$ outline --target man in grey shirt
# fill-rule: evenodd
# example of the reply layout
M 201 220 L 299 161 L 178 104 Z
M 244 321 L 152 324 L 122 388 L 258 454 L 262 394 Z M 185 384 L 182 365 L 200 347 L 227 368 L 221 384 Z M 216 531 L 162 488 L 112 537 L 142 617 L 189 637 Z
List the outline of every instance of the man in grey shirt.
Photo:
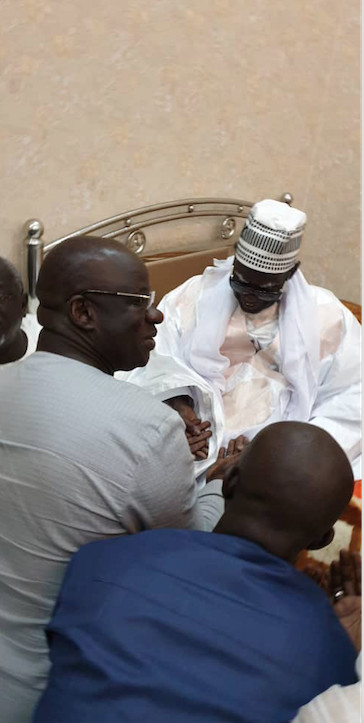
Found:
M 37 289 L 39 301 L 38 320 L 43 327 L 36 352 L 23 361 L 7 365 L 0 377 L 0 723 L 28 723 L 34 706 L 45 684 L 49 665 L 44 628 L 50 617 L 67 563 L 75 549 L 92 540 L 161 527 L 212 529 L 222 511 L 221 480 L 211 480 L 198 499 L 193 467 L 182 420 L 176 412 L 132 384 L 114 380 L 113 374 L 116 369 L 128 370 L 147 363 L 162 314 L 154 306 L 146 267 L 137 257 L 116 242 L 92 237 L 80 237 L 62 243 L 47 255 L 40 272 Z

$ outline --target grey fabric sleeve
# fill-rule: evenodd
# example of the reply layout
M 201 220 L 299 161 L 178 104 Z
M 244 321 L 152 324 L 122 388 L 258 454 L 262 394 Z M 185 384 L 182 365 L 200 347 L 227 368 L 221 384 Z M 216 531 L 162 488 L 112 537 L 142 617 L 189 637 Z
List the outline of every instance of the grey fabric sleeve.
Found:
M 204 522 L 204 531 L 212 531 L 224 512 L 224 498 L 222 494 L 222 479 L 211 480 L 204 488 L 203 486 L 198 495 L 198 499 Z
M 131 503 L 134 513 L 140 521 L 142 529 L 162 528 L 164 527 L 193 529 L 210 531 L 215 526 L 223 510 L 223 499 L 221 493 L 221 480 L 212 481 L 204 487 L 199 497 L 194 472 L 194 462 L 186 440 L 184 423 L 175 411 L 168 410 L 164 422 L 156 429 L 148 431 L 148 439 L 144 439 L 135 473 L 134 490 Z

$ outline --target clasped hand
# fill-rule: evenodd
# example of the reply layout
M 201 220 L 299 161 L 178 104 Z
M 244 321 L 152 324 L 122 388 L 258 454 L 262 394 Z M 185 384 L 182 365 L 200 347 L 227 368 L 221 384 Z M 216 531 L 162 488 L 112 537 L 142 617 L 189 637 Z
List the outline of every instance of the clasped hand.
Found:
M 177 411 L 185 423 L 187 440 L 192 454 L 196 460 L 202 460 L 208 458 L 208 440 L 212 434 L 210 427 L 211 425 L 209 421 L 203 421 L 196 416 L 193 406 L 193 400 L 186 396 L 180 396 L 167 400 L 168 405 Z
M 209 450 L 209 443 L 208 441 L 212 434 L 209 421 L 203 421 L 196 416 L 193 406 L 193 402 L 191 398 L 187 396 L 179 396 L 167 400 L 167 404 L 177 411 L 185 423 L 186 435 L 191 452 L 196 460 L 200 460 L 207 459 Z M 230 466 L 237 463 L 244 448 L 250 442 L 247 438 L 241 435 L 234 439 L 230 440 L 227 447 L 220 448 L 216 462 L 209 468 L 206 477 L 207 482 L 213 479 L 222 478 L 224 474 Z

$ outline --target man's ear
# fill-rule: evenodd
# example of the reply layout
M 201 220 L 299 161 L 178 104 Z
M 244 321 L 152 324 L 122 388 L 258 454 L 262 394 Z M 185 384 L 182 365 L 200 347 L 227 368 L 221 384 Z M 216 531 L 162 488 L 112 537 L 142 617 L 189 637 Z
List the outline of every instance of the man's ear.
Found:
M 299 267 L 300 267 L 301 263 L 302 262 L 298 261 L 291 270 L 292 271 L 288 272 L 287 280 L 291 278 L 295 274 Z
M 320 549 L 330 544 L 334 538 L 335 534 L 334 528 L 332 526 L 320 539 L 312 541 L 309 545 L 307 545 L 306 549 L 311 550 Z
M 225 501 L 231 499 L 234 495 L 234 494 L 238 479 L 238 465 L 231 465 L 225 473 L 223 479 L 222 491 Z
M 81 329 L 88 331 L 94 329 L 96 325 L 96 317 L 95 308 L 91 302 L 82 295 L 74 295 L 69 300 L 69 317 L 74 324 Z

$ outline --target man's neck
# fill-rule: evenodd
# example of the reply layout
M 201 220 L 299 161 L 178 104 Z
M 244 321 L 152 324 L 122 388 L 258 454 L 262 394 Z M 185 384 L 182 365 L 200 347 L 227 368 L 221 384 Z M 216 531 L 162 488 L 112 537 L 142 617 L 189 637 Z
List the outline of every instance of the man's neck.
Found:
M 95 354 L 95 350 L 91 348 L 81 340 L 63 336 L 60 334 L 43 328 L 39 336 L 37 351 L 41 351 L 55 354 L 78 361 L 98 369 L 106 374 L 113 375 L 114 372 L 103 358 L 99 357 Z
M 19 329 L 17 333 L 13 339 L 9 342 L 0 347 L 0 364 L 4 364 L 16 361 L 22 358 L 25 354 L 27 350 L 28 344 L 28 338 L 23 330 Z
M 253 520 L 242 520 L 241 515 L 235 515 L 230 512 L 226 512 L 219 521 L 213 531 L 215 533 L 229 535 L 253 542 L 263 548 L 268 552 L 292 564 L 294 564 L 300 550 L 295 547 L 292 542 L 288 542 L 286 538 L 282 533 L 265 528 L 263 528 L 261 522 L 257 523 Z

